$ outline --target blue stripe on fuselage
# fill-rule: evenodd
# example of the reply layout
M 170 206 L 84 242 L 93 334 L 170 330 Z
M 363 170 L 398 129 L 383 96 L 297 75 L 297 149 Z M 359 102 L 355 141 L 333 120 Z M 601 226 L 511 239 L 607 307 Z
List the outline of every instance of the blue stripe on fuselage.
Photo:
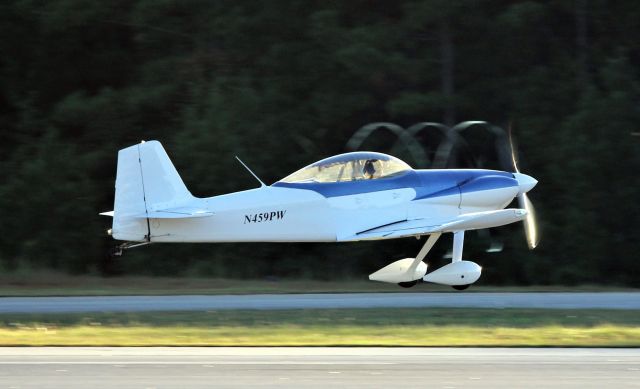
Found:
M 328 198 L 334 197 L 405 188 L 413 188 L 416 192 L 416 199 L 430 198 L 484 190 L 515 186 L 517 182 L 511 173 L 491 170 L 469 169 L 444 169 L 440 170 L 412 170 L 398 176 L 388 178 L 330 183 L 292 183 L 276 182 L 271 186 L 312 190 Z
M 275 182 L 272 186 L 312 190 L 328 198 L 341 196 L 352 195 L 363 193 L 390 190 L 404 188 L 414 188 L 421 185 L 421 181 L 417 175 L 416 171 L 410 170 L 402 174 L 394 177 L 386 178 L 353 181 L 329 183 L 318 183 L 314 182 L 296 183 Z
M 478 169 L 445 169 L 441 170 L 422 170 L 418 171 L 422 185 L 416 188 L 416 197 L 414 200 L 439 197 L 508 187 L 517 186 L 517 182 L 511 173 L 501 171 Z

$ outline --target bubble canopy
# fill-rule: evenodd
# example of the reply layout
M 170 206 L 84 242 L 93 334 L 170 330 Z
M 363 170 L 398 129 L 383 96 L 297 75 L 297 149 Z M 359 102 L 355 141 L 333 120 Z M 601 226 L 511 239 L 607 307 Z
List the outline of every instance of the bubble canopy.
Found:
M 401 160 L 392 156 L 381 153 L 371 152 L 351 152 L 327 158 L 307 166 L 291 174 L 280 181 L 284 183 L 325 183 L 348 182 L 375 179 L 382 179 L 400 175 L 406 171 L 413 170 L 410 166 Z

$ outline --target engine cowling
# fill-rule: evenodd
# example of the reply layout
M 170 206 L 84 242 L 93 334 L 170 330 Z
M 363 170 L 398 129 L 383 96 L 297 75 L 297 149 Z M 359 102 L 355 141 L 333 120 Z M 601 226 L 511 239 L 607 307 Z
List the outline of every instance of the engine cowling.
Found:
M 462 260 L 450 263 L 424 276 L 423 281 L 452 286 L 472 284 L 478 280 L 481 274 L 482 268 L 475 262 Z

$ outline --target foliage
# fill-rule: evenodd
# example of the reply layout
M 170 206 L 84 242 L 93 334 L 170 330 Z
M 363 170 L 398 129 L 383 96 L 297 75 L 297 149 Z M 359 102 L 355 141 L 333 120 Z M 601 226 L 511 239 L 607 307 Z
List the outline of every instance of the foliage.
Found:
M 265 181 L 272 182 L 319 158 L 344 151 L 344 143 L 357 128 L 371 121 L 389 121 L 408 126 L 419 121 L 441 121 L 453 112 L 458 121 L 480 118 L 503 126 L 513 121 L 524 159 L 524 170 L 541 181 L 532 196 L 543 224 L 543 241 L 538 251 L 527 253 L 520 230 L 505 232 L 506 250 L 499 254 L 485 254 L 480 239 L 470 235 L 467 253 L 483 262 L 487 282 L 516 284 L 598 282 L 640 285 L 634 263 L 640 247 L 640 174 L 638 123 L 640 118 L 639 29 L 640 8 L 631 1 L 539 2 L 403 0 L 398 2 L 356 1 L 337 3 L 311 1 L 273 1 L 268 4 L 244 1 L 114 1 L 56 0 L 45 2 L 10 0 L 0 6 L 0 112 L 0 263 L 5 269 L 48 268 L 75 273 L 180 275 L 193 273 L 222 277 L 300 276 L 321 279 L 359 277 L 395 259 L 414 255 L 420 242 L 406 241 L 336 245 L 182 245 L 133 251 L 119 264 L 106 260 L 103 253 L 111 243 L 103 234 L 110 223 L 96 214 L 112 208 L 116 150 L 144 139 L 161 139 L 193 194 L 209 196 L 256 185 L 232 157 L 239 154 Z M 453 75 L 453 95 L 442 89 L 448 66 Z M 451 57 L 443 63 L 443 50 L 450 41 Z

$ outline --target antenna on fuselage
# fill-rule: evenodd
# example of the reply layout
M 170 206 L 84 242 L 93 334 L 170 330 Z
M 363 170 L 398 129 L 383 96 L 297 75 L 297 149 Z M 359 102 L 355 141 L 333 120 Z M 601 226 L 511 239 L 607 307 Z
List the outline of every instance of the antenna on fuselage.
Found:
M 266 187 L 265 183 L 243 162 L 238 156 L 235 156 L 235 157 L 253 177 L 255 177 L 261 185 L 261 187 Z

